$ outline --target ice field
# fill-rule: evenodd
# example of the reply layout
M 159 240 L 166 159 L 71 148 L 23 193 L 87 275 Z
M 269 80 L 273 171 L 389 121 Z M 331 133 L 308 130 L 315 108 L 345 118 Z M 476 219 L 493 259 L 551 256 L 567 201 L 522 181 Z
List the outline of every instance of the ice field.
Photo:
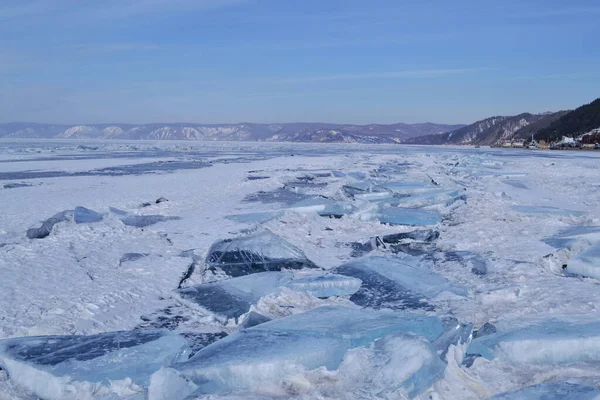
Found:
M 0 150 L 0 400 L 65 399 L 387 399 L 600 399 L 600 153 L 380 145 L 187 142 L 47 141 L 1 139 Z

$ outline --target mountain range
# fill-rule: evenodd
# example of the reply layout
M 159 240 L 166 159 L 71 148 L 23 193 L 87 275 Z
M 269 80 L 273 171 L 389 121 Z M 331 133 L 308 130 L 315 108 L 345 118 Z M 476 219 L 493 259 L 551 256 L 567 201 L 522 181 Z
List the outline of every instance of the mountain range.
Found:
M 0 137 L 10 138 L 119 139 L 174 140 L 247 141 L 300 142 L 311 142 L 330 143 L 334 142 L 351 143 L 399 143 L 414 137 L 439 134 L 461 128 L 465 125 L 453 125 L 428 123 L 416 124 L 405 124 L 401 123 L 385 125 L 380 124 L 358 125 L 318 123 L 292 123 L 270 124 L 250 123 L 228 124 L 195 124 L 181 123 L 161 124 L 157 123 L 137 125 L 131 124 L 109 124 L 63 125 L 32 123 L 0 123 Z
M 286 123 L 276 124 L 254 123 L 222 124 L 196 124 L 192 123 L 114 124 L 63 125 L 36 123 L 0 123 L 0 138 L 81 139 L 178 140 L 299 142 L 328 143 L 355 143 L 372 144 L 395 143 L 437 145 L 495 145 L 513 141 L 535 139 L 550 142 L 560 140 L 562 136 L 581 137 L 584 142 L 594 143 L 600 141 L 600 98 L 576 109 L 538 114 L 524 113 L 513 116 L 494 116 L 466 125 L 455 125 L 428 123 L 412 124 L 376 124 L 362 125 L 319 123 Z

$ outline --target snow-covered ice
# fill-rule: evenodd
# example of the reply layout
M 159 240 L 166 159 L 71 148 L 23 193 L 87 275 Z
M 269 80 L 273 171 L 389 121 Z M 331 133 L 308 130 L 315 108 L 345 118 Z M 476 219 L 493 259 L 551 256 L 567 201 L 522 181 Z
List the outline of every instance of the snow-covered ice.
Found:
M 370 145 L 192 142 L 59 141 L 0 139 L 0 338 L 23 343 L 43 335 L 90 341 L 96 334 L 153 332 L 156 328 L 172 330 L 171 339 L 195 355 L 181 364 L 157 363 L 147 374 L 124 368 L 118 379 L 70 386 L 62 370 L 52 376 L 58 390 L 76 390 L 76 398 L 142 399 L 186 397 L 209 399 L 368 399 L 415 398 L 419 400 L 487 399 L 496 395 L 531 398 L 585 396 L 600 387 L 597 341 L 599 292 L 595 250 L 600 240 L 600 194 L 597 181 L 600 156 L 597 152 L 545 152 L 504 149 Z M 2 366 L 0 372 L 0 399 L 33 400 L 32 382 Z M 398 322 L 402 315 L 421 318 L 423 329 Z M 178 366 L 193 364 L 206 380 L 194 378 Z M 181 296 L 198 288 L 206 294 L 200 302 Z M 49 368 L 20 360 L 18 364 L 38 371 Z M 155 341 L 138 346 L 156 354 Z M 199 362 L 201 354 L 216 362 L 213 366 Z

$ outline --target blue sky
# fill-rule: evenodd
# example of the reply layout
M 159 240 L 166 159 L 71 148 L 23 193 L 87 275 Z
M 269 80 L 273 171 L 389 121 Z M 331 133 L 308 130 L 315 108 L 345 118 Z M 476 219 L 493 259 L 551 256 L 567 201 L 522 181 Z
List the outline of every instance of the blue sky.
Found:
M 0 0 L 0 123 L 17 121 L 69 123 L 132 122 L 278 122 L 311 121 L 358 123 L 423 122 L 467 123 L 490 116 L 573 108 L 600 97 L 600 3 L 596 0 L 456 0 L 452 1 L 428 0 L 66 0 Z

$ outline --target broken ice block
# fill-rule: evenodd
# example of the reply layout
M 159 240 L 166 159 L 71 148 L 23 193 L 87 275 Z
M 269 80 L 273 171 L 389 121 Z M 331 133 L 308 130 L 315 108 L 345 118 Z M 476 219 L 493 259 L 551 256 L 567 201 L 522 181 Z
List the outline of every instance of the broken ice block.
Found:
M 293 273 L 281 271 L 282 272 L 266 272 L 237 277 L 207 284 L 203 284 L 177 290 L 176 292 L 185 302 L 214 313 L 217 319 L 225 321 L 230 318 L 237 319 L 249 311 L 250 307 L 262 297 L 273 292 L 293 279 Z
M 379 183 L 379 185 L 387 190 L 392 192 L 396 194 L 411 195 L 422 192 L 437 188 L 437 186 L 430 182 L 408 181 L 397 181 L 395 182 L 391 182 Z
M 419 209 L 391 207 L 385 208 L 381 208 L 372 212 L 365 212 L 360 214 L 359 218 L 364 221 L 378 221 L 383 224 L 416 226 L 419 225 L 434 225 L 438 223 L 442 220 L 442 215 L 438 212 Z
M 142 228 L 153 225 L 159 222 L 182 219 L 179 217 L 174 216 L 152 215 L 127 215 L 120 219 L 125 225 L 135 227 Z
M 308 260 L 302 251 L 269 231 L 263 231 L 258 233 L 217 241 L 210 247 L 206 260 L 207 271 L 216 272 L 221 272 L 231 277 L 236 277 L 266 271 L 278 271 L 285 269 L 318 268 L 315 264 Z
M 350 296 L 357 292 L 361 287 L 362 281 L 356 278 L 339 275 L 329 274 L 327 275 L 313 276 L 297 279 L 286 284 L 285 286 L 295 291 L 307 293 L 319 298 L 325 298 L 335 296 Z
M 363 194 L 377 192 L 390 192 L 378 185 L 371 182 L 365 181 L 361 182 L 357 182 L 349 184 L 342 186 L 342 192 L 349 197 L 353 197 L 358 194 Z
M 74 220 L 76 224 L 85 223 L 92 223 L 102 221 L 103 215 L 99 213 L 81 206 L 77 206 L 74 210 Z
M 241 214 L 237 214 L 226 216 L 227 219 L 238 222 L 245 223 L 262 223 L 278 218 L 282 217 L 284 215 L 283 211 L 268 211 L 266 212 L 247 213 Z
M 480 337 L 475 338 L 470 344 L 467 351 L 468 354 L 477 354 L 489 360 L 496 359 L 507 362 L 530 364 L 561 364 L 592 361 L 600 361 L 600 323 L 575 324 L 554 320 L 544 322 L 529 326 L 512 329 L 502 330 Z
M 46 237 L 50 234 L 52 230 L 55 225 L 61 222 L 68 221 L 68 216 L 67 218 L 68 211 L 64 211 L 54 215 L 43 222 L 40 228 L 32 228 L 28 229 L 26 234 L 29 239 L 41 239 Z
M 565 382 L 549 382 L 527 387 L 523 389 L 511 392 L 502 393 L 490 398 L 490 400 L 596 400 L 600 399 L 600 390 L 593 387 Z
M 246 329 L 262 324 L 271 320 L 272 319 L 256 312 L 252 311 L 248 313 L 243 322 L 238 325 L 238 329 Z
M 597 242 L 586 250 L 567 261 L 567 271 L 570 273 L 593 278 L 600 279 L 600 242 Z
M 129 390 L 141 390 L 148 385 L 151 375 L 162 367 L 171 365 L 184 360 L 190 355 L 186 339 L 167 331 L 124 331 L 85 336 L 46 336 L 5 339 L 0 341 L 0 367 L 6 370 L 12 381 L 35 395 L 48 400 L 94 398 L 101 395 L 109 396 L 118 385 L 113 386 L 112 382 L 130 379 Z
M 287 210 L 298 213 L 307 213 L 316 212 L 318 215 L 326 217 L 340 217 L 350 213 L 355 209 L 350 202 L 340 202 L 322 197 L 313 197 L 301 201 L 292 205 Z
M 466 295 L 466 289 L 450 282 L 440 275 L 430 271 L 430 266 L 421 258 L 403 254 L 397 256 L 389 257 L 370 257 L 349 262 L 338 267 L 331 271 L 337 274 L 359 278 L 362 282 L 361 288 L 349 299 L 354 303 L 364 307 L 375 308 L 404 309 L 409 308 L 420 309 L 433 309 L 426 300 L 433 298 L 446 291 L 461 295 Z
M 578 240 L 583 239 L 587 241 L 600 241 L 600 226 L 573 226 L 562 230 L 553 236 L 542 240 L 547 244 L 556 248 L 571 248 Z
M 585 214 L 585 212 L 572 210 L 567 210 L 555 207 L 547 206 L 513 206 L 512 208 L 516 211 L 524 214 L 535 215 L 547 215 L 570 216 L 581 216 Z
M 330 370 L 336 370 L 342 361 L 347 350 L 369 344 L 392 333 L 401 333 L 418 335 L 429 341 L 438 337 L 444 330 L 443 324 L 437 317 L 415 314 L 377 311 L 339 307 L 321 307 L 308 312 L 264 323 L 255 327 L 237 332 L 201 350 L 187 361 L 176 365 L 175 369 L 184 377 L 198 385 L 198 394 L 207 393 L 227 393 L 279 382 L 287 376 L 296 374 L 305 369 L 313 369 L 324 367 Z M 437 373 L 440 369 L 433 368 Z
M 353 251 L 351 257 L 359 257 L 376 249 L 387 250 L 395 254 L 401 252 L 413 255 L 422 255 L 425 253 L 430 253 L 435 247 L 434 241 L 439 237 L 439 232 L 430 229 L 426 229 L 381 236 L 377 236 L 364 243 L 357 242 L 349 243 Z

